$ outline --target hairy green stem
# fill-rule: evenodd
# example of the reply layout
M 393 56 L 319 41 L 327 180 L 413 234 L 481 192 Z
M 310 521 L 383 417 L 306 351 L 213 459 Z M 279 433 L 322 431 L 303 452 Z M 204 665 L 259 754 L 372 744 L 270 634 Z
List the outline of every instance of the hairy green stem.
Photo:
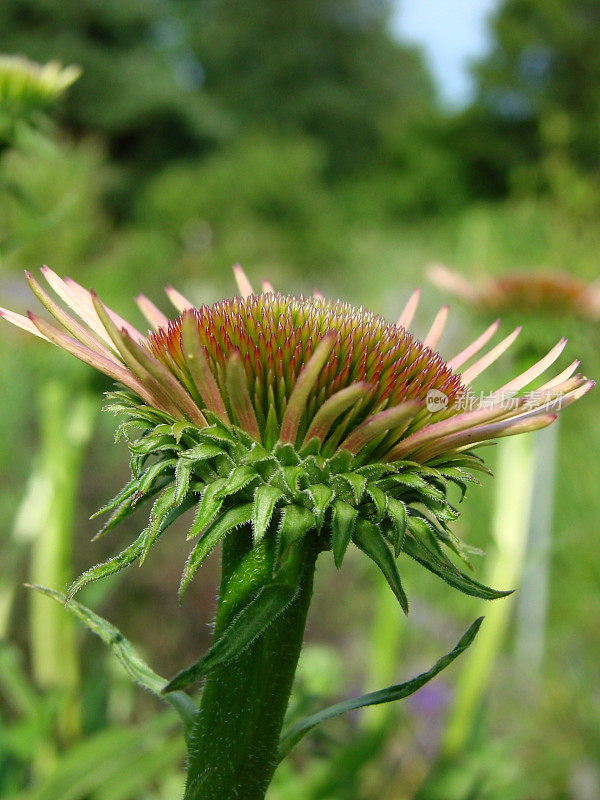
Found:
M 263 800 L 276 766 L 278 743 L 301 648 L 313 584 L 313 576 L 318 549 L 308 536 L 297 553 L 299 589 L 294 599 L 258 639 L 238 657 L 211 672 L 206 679 L 200 707 L 192 732 L 185 800 Z M 250 530 L 240 529 L 228 536 L 224 543 L 221 586 L 215 625 L 215 641 L 260 588 L 270 580 L 273 563 L 272 545 L 268 536 L 259 546 L 253 547 Z

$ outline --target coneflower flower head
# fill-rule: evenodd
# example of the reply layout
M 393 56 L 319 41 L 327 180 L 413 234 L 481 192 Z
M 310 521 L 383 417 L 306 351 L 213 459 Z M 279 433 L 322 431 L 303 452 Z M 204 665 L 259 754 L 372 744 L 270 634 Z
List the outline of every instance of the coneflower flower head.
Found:
M 495 438 L 541 428 L 555 421 L 558 411 L 586 393 L 593 384 L 576 372 L 578 361 L 548 380 L 531 395 L 518 394 L 550 368 L 566 346 L 563 339 L 535 364 L 483 400 L 474 401 L 469 384 L 507 350 L 519 334 L 518 329 L 480 356 L 499 328 L 497 322 L 446 363 L 436 351 L 449 311 L 443 306 L 422 343 L 407 331 L 420 298 L 416 291 L 395 325 L 366 310 L 320 297 L 292 297 L 276 293 L 268 283 L 256 294 L 239 266 L 236 270 L 240 296 L 198 309 L 171 287 L 166 292 L 180 314 L 171 321 L 143 295 L 136 302 L 153 329 L 145 336 L 103 304 L 95 294 L 45 268 L 41 271 L 57 296 L 76 314 L 72 316 L 28 274 L 33 292 L 59 324 L 52 324 L 29 312 L 27 318 L 3 309 L 0 313 L 8 321 L 54 343 L 118 381 L 123 388 L 109 394 L 109 408 L 125 417 L 118 431 L 127 437 L 133 478 L 101 512 L 111 512 L 102 534 L 134 511 L 143 500 L 154 499 L 148 525 L 128 549 L 86 572 L 71 587 L 70 596 L 86 583 L 144 559 L 152 545 L 174 519 L 193 506 L 197 507 L 188 538 L 196 540 L 182 573 L 181 594 L 216 543 L 242 526 L 251 527 L 254 546 L 270 550 L 273 581 L 295 582 L 296 555 L 309 537 L 322 550 L 331 550 L 338 568 L 351 541 L 378 564 L 405 611 L 408 605 L 395 560 L 404 552 L 463 592 L 491 599 L 505 593 L 484 586 L 457 567 L 448 552 L 469 564 L 468 551 L 448 527 L 459 514 L 448 499 L 448 484 L 456 483 L 463 495 L 475 472 L 487 470 L 473 449 Z
M 518 347 L 513 352 L 518 364 L 547 351 L 559 333 L 566 336 L 591 369 L 596 369 L 600 344 L 600 281 L 588 283 L 568 273 L 554 270 L 518 271 L 467 280 L 459 273 L 440 264 L 432 264 L 427 271 L 432 282 L 445 292 L 453 294 L 478 312 L 482 318 L 500 315 L 506 324 L 517 320 L 527 325 Z
M 81 71 L 79 67 L 73 65 L 65 67 L 55 61 L 41 65 L 22 56 L 14 55 L 0 55 L 0 110 L 4 112 L 19 113 L 19 114 L 42 109 L 54 102 L 65 90 L 79 78 Z

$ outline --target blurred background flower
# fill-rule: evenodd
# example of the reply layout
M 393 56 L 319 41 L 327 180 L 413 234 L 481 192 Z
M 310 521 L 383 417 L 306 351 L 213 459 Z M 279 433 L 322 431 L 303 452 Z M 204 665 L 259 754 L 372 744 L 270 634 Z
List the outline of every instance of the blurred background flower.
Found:
M 564 273 L 570 285 L 588 287 L 598 280 L 600 243 L 600 9 L 588 0 L 462 0 L 448 21 L 449 4 L 434 0 L 291 0 L 282 8 L 265 0 L 200 2 L 5 0 L 0 5 L 1 49 L 11 57 L 81 66 L 80 78 L 31 119 L 19 111 L 25 135 L 4 138 L 0 155 L 0 305 L 24 312 L 28 304 L 21 271 L 46 264 L 95 290 L 123 316 L 140 284 L 154 298 L 171 281 L 197 305 L 231 293 L 230 264 L 241 261 L 252 282 L 267 274 L 272 282 L 309 295 L 316 287 L 353 304 L 361 303 L 392 320 L 431 262 L 449 264 L 471 288 L 509 274 Z M 110 447 L 112 422 L 89 406 L 90 371 L 6 329 L 0 354 L 1 413 L 0 418 L 0 615 L 3 643 L 0 652 L 0 795 L 57 800 L 172 800 L 181 794 L 180 757 L 170 716 L 146 731 L 152 698 L 133 691 L 92 640 L 68 634 L 69 676 L 42 674 L 45 597 L 30 601 L 18 585 L 39 575 L 45 547 L 62 554 L 44 580 L 57 586 L 109 553 L 115 544 L 88 543 L 96 528 L 86 518 L 128 478 L 125 453 Z M 436 791 L 431 775 L 457 697 L 458 663 L 440 678 L 436 710 L 409 705 L 385 715 L 338 721 L 282 766 L 272 800 L 396 800 L 415 797 L 426 781 L 430 797 L 520 800 L 524 797 L 587 800 L 600 796 L 600 707 L 598 696 L 600 550 L 595 545 L 599 530 L 600 424 L 594 392 L 566 414 L 560 428 L 549 568 L 547 624 L 538 695 L 530 695 L 526 672 L 514 680 L 516 629 L 511 613 L 455 771 Z M 456 640 L 479 608 L 409 567 L 405 579 L 414 607 L 408 622 L 388 605 L 377 574 L 360 559 L 348 558 L 341 573 L 326 568 L 319 574 L 297 704 L 305 707 L 317 692 L 331 701 L 413 676 Z M 218 563 L 211 557 L 181 612 L 174 597 L 181 566 L 181 545 L 173 535 L 133 581 L 84 589 L 81 600 L 112 619 L 163 673 L 170 674 L 208 645 Z M 450 355 L 501 315 L 508 331 L 513 317 L 537 335 L 520 346 L 547 350 L 566 332 L 592 379 L 598 375 L 598 322 L 566 309 L 551 311 L 473 307 L 458 301 L 439 345 L 442 355 Z M 498 562 L 493 510 L 475 487 L 456 532 Z M 433 288 L 425 295 L 412 327 L 423 338 L 442 297 Z M 515 351 L 494 364 L 495 381 L 516 374 L 526 353 Z M 139 765 L 125 786 L 121 756 L 136 752 Z M 472 56 L 471 69 L 448 61 L 450 50 Z M 67 417 L 74 425 L 67 442 L 52 436 Z M 52 501 L 59 479 L 70 501 L 61 507 Z M 124 544 L 140 531 L 127 520 L 120 535 Z M 336 681 L 307 679 L 314 669 L 331 671 Z M 101 752 L 110 768 L 104 775 L 90 768 Z M 71 466 L 62 476 L 51 468 L 57 458 Z M 328 735 L 343 747 L 331 762 Z M 95 390 L 111 387 L 98 376 Z

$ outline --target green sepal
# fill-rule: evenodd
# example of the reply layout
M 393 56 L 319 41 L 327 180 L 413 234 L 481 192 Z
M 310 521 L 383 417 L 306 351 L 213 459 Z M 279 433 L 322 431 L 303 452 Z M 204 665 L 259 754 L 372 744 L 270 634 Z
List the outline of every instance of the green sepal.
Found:
M 279 541 L 278 551 L 279 555 L 279 560 L 283 559 L 292 545 L 301 539 L 311 530 L 316 528 L 316 521 L 314 515 L 307 509 L 301 506 L 291 504 L 284 506 L 278 537 Z
M 458 656 L 468 648 L 474 639 L 484 618 L 480 617 L 469 628 L 452 651 L 440 659 L 430 670 L 407 682 L 389 687 L 385 689 L 370 693 L 354 699 L 341 702 L 327 708 L 291 726 L 286 730 L 281 738 L 278 753 L 278 761 L 283 760 L 293 748 L 304 736 L 321 723 L 329 719 L 364 707 L 391 702 L 410 696 L 431 680 L 454 661 Z
M 149 667 L 141 658 L 133 646 L 121 633 L 118 629 L 106 620 L 76 601 L 67 599 L 63 594 L 38 585 L 26 584 L 28 586 L 62 604 L 106 644 L 125 669 L 126 673 L 139 685 L 158 697 L 162 697 L 177 711 L 183 723 L 187 742 L 189 738 L 193 722 L 198 710 L 192 699 L 182 692 L 177 692 L 164 697 L 163 693 L 168 682 Z
M 332 533 L 332 547 L 335 565 L 338 569 L 341 568 L 344 556 L 353 533 L 356 520 L 358 516 L 358 512 L 354 507 L 342 500 L 336 499 L 332 505 L 332 519 L 331 523 Z
M 247 465 L 243 465 L 234 468 L 224 479 L 224 482 L 218 496 L 222 499 L 233 495 L 247 487 L 255 481 L 261 478 L 253 467 Z
M 294 446 L 288 442 L 278 442 L 273 449 L 274 454 L 283 467 L 297 467 L 300 463 L 300 457 Z
M 88 569 L 73 582 L 66 592 L 66 596 L 68 600 L 86 584 L 123 570 L 141 556 L 147 541 L 148 531 L 147 528 L 139 534 L 136 540 L 117 555 Z M 183 503 L 169 512 L 164 518 L 159 527 L 158 536 L 179 516 L 189 509 L 193 504 L 193 498 L 187 498 Z
M 311 484 L 305 491 L 310 497 L 312 501 L 312 510 L 316 520 L 318 530 L 321 530 L 324 520 L 326 511 L 334 496 L 333 490 L 326 485 L 317 483 L 318 484 Z
M 404 613 L 408 615 L 408 603 L 394 559 L 388 547 L 377 526 L 364 520 L 359 520 L 353 533 L 352 540 L 365 554 L 371 558 L 380 569 L 397 598 Z
M 129 444 L 129 450 L 135 455 L 152 455 L 158 452 L 166 450 L 172 450 L 177 451 L 181 449 L 176 443 L 171 435 L 165 434 L 160 434 L 156 436 L 150 435 L 139 439 L 135 442 Z
M 198 462 L 226 455 L 226 451 L 221 447 L 215 444 L 202 442 L 191 448 L 182 452 L 179 457 L 186 460 Z
M 147 468 L 143 475 L 139 479 L 136 494 L 139 499 L 150 491 L 158 477 L 167 472 L 174 472 L 178 462 L 176 458 L 161 460 Z M 134 506 L 137 501 L 137 498 L 133 504 Z
M 260 484 L 255 490 L 252 511 L 253 541 L 255 545 L 259 543 L 265 535 L 271 521 L 278 500 L 284 496 L 282 492 L 275 487 L 268 484 Z
M 362 498 L 367 484 L 367 479 L 362 475 L 355 473 L 342 473 L 336 475 L 332 478 L 332 482 L 335 488 L 337 494 L 344 494 L 344 488 L 348 489 L 354 503 L 359 504 Z
M 244 607 L 217 641 L 199 661 L 178 673 L 162 690 L 163 694 L 184 689 L 202 678 L 212 670 L 236 658 L 256 640 L 282 611 L 288 606 L 297 592 L 296 588 L 284 583 L 273 583 L 262 587 L 254 599 Z
M 203 493 L 193 522 L 187 537 L 188 540 L 195 537 L 200 533 L 212 522 L 222 506 L 224 499 L 221 494 L 221 490 L 226 483 L 226 479 L 218 479 L 207 485 Z
M 230 531 L 237 527 L 250 521 L 252 516 L 252 503 L 248 503 L 228 511 L 205 530 L 188 557 L 182 576 L 178 594 L 180 602 L 195 573 L 220 540 Z
M 396 558 L 400 555 L 404 538 L 406 533 L 408 516 L 405 504 L 400 500 L 388 496 L 387 501 L 387 505 L 386 516 L 391 520 L 393 531 L 393 537 L 392 541 L 394 549 L 394 554 Z
M 478 597 L 489 600 L 502 598 L 512 594 L 513 590 L 496 590 L 481 583 L 470 577 L 461 571 L 447 558 L 442 559 L 421 541 L 417 541 L 413 536 L 406 536 L 403 543 L 403 551 L 431 572 L 441 578 L 451 586 L 468 595 Z
M 130 481 L 109 501 L 90 516 L 90 520 L 94 519 L 103 514 L 114 510 L 118 506 L 128 500 L 136 491 L 138 487 L 138 480 L 134 478 Z
M 374 521 L 379 522 L 384 518 L 387 508 L 387 495 L 380 489 L 372 485 L 367 484 L 366 492 L 371 498 L 375 507 L 375 516 Z
M 191 476 L 194 464 L 180 459 L 179 458 L 175 471 L 175 490 L 174 503 L 177 504 L 181 502 L 189 491 Z
M 333 474 L 338 474 L 349 470 L 354 458 L 352 454 L 344 450 L 340 450 L 335 453 L 327 460 L 327 464 L 332 475 Z

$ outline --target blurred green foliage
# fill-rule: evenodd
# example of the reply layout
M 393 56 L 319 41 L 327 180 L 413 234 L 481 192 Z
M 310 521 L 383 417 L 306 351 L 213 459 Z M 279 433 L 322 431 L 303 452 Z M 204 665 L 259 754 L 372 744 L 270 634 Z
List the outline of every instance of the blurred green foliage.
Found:
M 0 5 L 2 48 L 10 53 L 82 66 L 82 76 L 58 103 L 53 117 L 0 151 L 0 304 L 22 311 L 31 305 L 20 270 L 46 264 L 98 290 L 110 305 L 127 317 L 140 290 L 167 311 L 161 288 L 170 282 L 200 303 L 234 292 L 229 265 L 239 260 L 257 286 L 262 276 L 289 292 L 323 290 L 394 318 L 431 261 L 442 261 L 470 276 L 514 270 L 564 269 L 587 281 L 597 280 L 600 245 L 599 143 L 600 27 L 597 3 L 581 0 L 504 0 L 492 20 L 493 49 L 476 70 L 477 94 L 472 106 L 454 114 L 440 108 L 421 53 L 389 35 L 390 1 L 294 0 L 288 3 L 211 0 L 81 0 L 5 0 Z M 450 767 L 431 774 L 460 663 L 390 717 L 341 720 L 304 742 L 279 772 L 272 800 L 401 800 L 419 796 L 449 800 L 587 800 L 600 794 L 600 709 L 594 689 L 600 652 L 600 558 L 597 546 L 600 430 L 594 393 L 566 413 L 561 425 L 548 632 L 541 698 L 531 701 L 524 678 L 513 674 L 511 633 L 496 664 L 486 706 L 480 709 L 468 748 Z M 79 643 L 82 738 L 68 745 L 59 739 L 60 696 L 37 685 L 31 669 L 27 598 L 18 585 L 29 575 L 30 544 L 15 548 L 15 519 L 39 446 L 39 388 L 57 374 L 75 398 L 91 387 L 97 396 L 110 385 L 52 349 L 3 326 L 0 352 L 1 592 L 10 583 L 10 641 L 0 649 L 0 796 L 62 798 L 49 779 L 55 773 L 72 800 L 173 800 L 181 794 L 180 745 L 169 716 L 148 727 L 154 701 L 131 691 L 88 636 Z M 328 704 L 412 676 L 434 661 L 476 615 L 476 604 L 408 568 L 407 582 L 416 600 L 406 623 L 382 607 L 374 575 L 357 560 L 339 574 L 323 565 L 318 577 L 307 650 L 294 703 L 308 713 Z M 217 565 L 207 564 L 182 610 L 175 601 L 180 543 L 174 535 L 133 581 L 109 586 L 84 601 L 122 628 L 161 674 L 169 675 L 207 649 Z M 112 420 L 102 419 L 81 465 L 80 497 L 72 524 L 74 573 L 112 551 L 116 543 L 87 544 L 96 529 L 86 518 L 120 487 L 126 475 L 125 451 L 110 447 Z M 502 328 L 524 321 L 541 341 L 568 333 L 574 338 L 563 364 L 579 355 L 593 378 L 600 362 L 597 324 L 546 316 L 526 321 L 516 311 Z M 472 490 L 456 531 L 470 543 L 490 551 L 490 484 Z M 124 747 L 138 754 L 129 789 L 118 795 L 125 769 L 117 755 L 102 792 L 69 776 L 103 764 Z M 440 347 L 449 355 L 491 321 L 457 307 Z M 433 287 L 425 291 L 414 330 L 423 335 L 443 298 Z M 135 519 L 116 538 L 132 538 Z M 511 364 L 498 364 L 498 374 L 511 373 Z

